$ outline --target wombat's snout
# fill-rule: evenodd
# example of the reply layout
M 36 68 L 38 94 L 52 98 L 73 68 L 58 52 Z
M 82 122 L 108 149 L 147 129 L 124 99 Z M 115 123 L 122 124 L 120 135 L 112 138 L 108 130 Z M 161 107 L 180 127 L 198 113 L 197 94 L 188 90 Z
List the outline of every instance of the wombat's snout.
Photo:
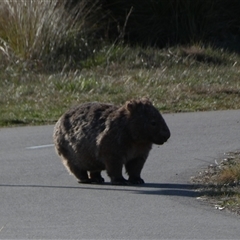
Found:
M 167 130 L 163 131 L 162 136 L 165 143 L 169 138 L 170 138 L 171 134 L 169 129 L 165 129 Z
M 162 128 L 161 132 L 160 130 L 159 137 L 158 141 L 154 142 L 155 144 L 162 145 L 170 138 L 171 134 L 169 129 L 167 128 L 163 130 Z

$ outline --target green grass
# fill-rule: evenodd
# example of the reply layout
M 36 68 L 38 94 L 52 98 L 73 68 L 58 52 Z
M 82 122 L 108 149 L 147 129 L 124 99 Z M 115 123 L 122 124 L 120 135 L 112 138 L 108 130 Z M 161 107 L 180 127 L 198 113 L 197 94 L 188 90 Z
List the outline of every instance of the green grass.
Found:
M 189 48 L 178 47 L 159 50 L 160 49 L 149 48 L 131 47 L 118 45 L 105 47 L 85 61 L 81 62 L 82 70 L 53 73 L 37 72 L 31 69 L 24 69 L 16 64 L 12 64 L 8 68 L 0 70 L 0 106 L 1 110 L 0 125 L 5 126 L 16 124 L 42 124 L 55 122 L 65 110 L 73 105 L 88 101 L 100 101 L 120 104 L 129 99 L 148 96 L 162 112 L 178 112 L 201 111 L 229 109 L 240 109 L 240 93 L 239 68 L 240 56 L 211 48 L 201 48 L 197 46 Z

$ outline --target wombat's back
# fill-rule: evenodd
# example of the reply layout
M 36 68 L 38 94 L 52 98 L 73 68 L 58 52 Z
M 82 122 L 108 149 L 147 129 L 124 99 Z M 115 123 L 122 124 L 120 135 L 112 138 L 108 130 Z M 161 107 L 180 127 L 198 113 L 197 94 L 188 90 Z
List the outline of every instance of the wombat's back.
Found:
M 114 105 L 95 102 L 90 103 L 85 103 L 71 109 L 64 114 L 62 116 L 58 121 L 55 126 L 53 136 L 56 149 L 59 155 L 64 155 L 64 153 L 68 154 L 72 153 L 75 157 L 79 154 L 92 155 L 91 157 L 93 158 L 96 151 L 96 139 L 99 134 L 105 129 L 105 124 L 107 119 L 111 113 L 115 111 L 118 108 Z M 90 158 L 90 156 L 85 156 L 85 158 Z

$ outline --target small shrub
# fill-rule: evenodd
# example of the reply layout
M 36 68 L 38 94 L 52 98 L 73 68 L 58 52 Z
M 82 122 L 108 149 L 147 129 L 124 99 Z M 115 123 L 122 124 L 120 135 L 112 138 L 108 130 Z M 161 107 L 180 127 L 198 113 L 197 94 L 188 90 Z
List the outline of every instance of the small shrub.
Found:
M 66 11 L 65 6 L 66 1 L 54 0 L 18 0 L 3 0 L 0 6 L 0 55 L 9 57 L 9 61 L 17 62 L 21 61 L 31 67 L 38 68 L 57 69 L 65 67 L 68 63 L 73 65 L 79 59 L 86 57 L 91 50 L 90 43 L 92 39 L 90 37 L 91 28 L 90 13 L 93 14 L 96 9 L 94 4 L 89 5 L 87 0 L 80 1 L 75 8 L 70 11 Z
M 236 184 L 240 183 L 240 163 L 237 164 L 232 166 L 231 165 L 224 169 L 220 172 L 217 178 L 219 182 L 219 183 L 226 184 Z

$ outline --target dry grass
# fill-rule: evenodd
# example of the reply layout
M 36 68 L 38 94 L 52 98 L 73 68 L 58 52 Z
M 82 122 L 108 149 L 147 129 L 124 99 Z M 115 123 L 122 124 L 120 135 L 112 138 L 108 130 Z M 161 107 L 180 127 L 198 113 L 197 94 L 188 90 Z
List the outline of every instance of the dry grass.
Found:
M 69 12 L 65 10 L 65 1 L 51 0 L 46 1 L 44 0 L 2 0 L 0 7 L 0 52 L 3 58 L 10 63 L 24 65 L 35 70 L 54 70 L 63 68 L 70 64 L 73 65 L 78 53 L 77 59 L 82 59 L 79 56 L 84 56 L 88 54 L 91 49 L 86 48 L 91 40 L 88 34 L 94 31 L 94 22 L 90 20 L 90 13 L 94 16 L 95 5 L 88 4 L 88 1 L 80 1 L 76 7 Z
M 215 208 L 222 210 L 227 209 L 240 215 L 240 152 L 236 151 L 238 152 L 233 152 L 227 153 L 225 158 L 221 160 L 218 164 L 214 165 L 210 165 L 206 170 L 200 171 L 198 175 L 192 178 L 192 181 L 201 187 L 197 189 L 202 193 L 201 199 L 209 202 L 215 206 Z
M 236 184 L 240 182 L 240 161 L 239 163 L 235 163 L 233 166 L 231 165 L 223 169 L 219 174 L 217 178 L 217 181 L 222 184 Z

